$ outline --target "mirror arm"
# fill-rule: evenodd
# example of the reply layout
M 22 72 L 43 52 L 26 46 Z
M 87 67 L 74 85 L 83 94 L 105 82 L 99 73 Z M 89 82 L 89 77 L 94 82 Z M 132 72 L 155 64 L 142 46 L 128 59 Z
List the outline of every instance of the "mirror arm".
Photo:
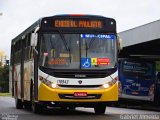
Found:
M 38 25 L 34 31 L 34 33 L 37 33 L 39 31 L 40 27 Z
M 38 55 L 38 52 L 36 48 L 34 46 L 33 48 L 34 52 Z

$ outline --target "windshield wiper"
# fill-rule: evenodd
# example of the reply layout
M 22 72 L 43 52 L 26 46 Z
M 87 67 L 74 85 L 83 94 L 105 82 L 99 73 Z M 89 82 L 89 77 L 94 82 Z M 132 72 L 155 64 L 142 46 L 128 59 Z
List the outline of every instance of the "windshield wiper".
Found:
M 96 35 L 94 35 L 94 36 L 89 43 L 89 46 L 85 40 L 86 52 L 86 59 L 88 55 L 88 51 L 94 42 L 96 37 Z
M 66 49 L 69 53 L 69 54 L 70 64 L 71 62 L 71 51 L 68 45 L 67 46 L 67 42 L 64 36 L 61 32 L 61 31 L 58 30 L 58 31 L 63 42 Z

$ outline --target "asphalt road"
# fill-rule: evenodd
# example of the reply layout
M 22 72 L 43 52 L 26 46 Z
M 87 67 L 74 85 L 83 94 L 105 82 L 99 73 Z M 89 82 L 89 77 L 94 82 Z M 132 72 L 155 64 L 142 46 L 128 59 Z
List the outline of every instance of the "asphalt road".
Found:
M 91 108 L 76 108 L 76 110 L 64 110 L 66 111 L 59 109 L 48 109 L 43 112 L 45 113 L 39 114 L 35 114 L 30 111 L 31 110 L 22 109 L 20 110 L 15 108 L 15 106 L 14 99 L 10 97 L 0 97 L 0 120 L 160 120 L 160 112 L 151 111 L 143 110 L 130 109 L 122 108 L 107 107 L 104 115 L 96 115 L 94 114 L 94 110 Z

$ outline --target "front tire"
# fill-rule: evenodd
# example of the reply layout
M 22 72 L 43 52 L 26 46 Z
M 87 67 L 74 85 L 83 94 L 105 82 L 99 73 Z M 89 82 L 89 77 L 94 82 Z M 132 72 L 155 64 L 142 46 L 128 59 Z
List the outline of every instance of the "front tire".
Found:
M 41 113 L 42 111 L 42 105 L 38 104 L 38 103 L 33 101 L 32 104 L 32 111 L 35 113 Z
M 24 104 L 24 108 L 30 110 L 31 110 L 31 102 L 27 101 L 25 101 Z
M 95 114 L 104 114 L 106 109 L 106 105 L 102 104 L 98 105 L 94 107 Z

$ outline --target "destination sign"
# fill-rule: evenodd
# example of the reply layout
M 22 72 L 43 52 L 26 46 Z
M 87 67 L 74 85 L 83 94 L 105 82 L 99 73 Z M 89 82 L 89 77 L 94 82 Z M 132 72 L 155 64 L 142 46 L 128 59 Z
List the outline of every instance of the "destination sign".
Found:
M 65 28 L 102 28 L 103 26 L 103 22 L 99 20 L 55 20 L 54 22 L 54 26 L 58 28 L 62 28 L 60 27 Z

